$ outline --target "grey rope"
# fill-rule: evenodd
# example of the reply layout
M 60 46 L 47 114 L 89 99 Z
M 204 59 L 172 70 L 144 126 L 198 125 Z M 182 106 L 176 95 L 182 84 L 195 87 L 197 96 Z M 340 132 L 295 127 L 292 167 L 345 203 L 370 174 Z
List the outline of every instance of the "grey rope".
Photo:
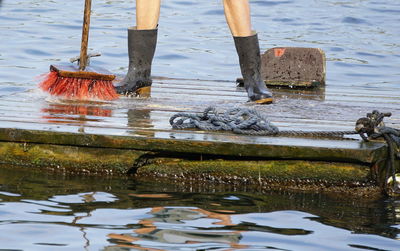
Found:
M 208 107 L 202 114 L 184 113 L 177 113 L 170 118 L 170 123 L 173 129 L 198 129 L 208 131 L 231 131 L 237 134 L 251 135 L 256 136 L 301 136 L 308 137 L 306 136 L 319 137 L 340 137 L 351 134 L 359 134 L 355 131 L 311 131 L 291 130 L 281 131 L 269 121 L 266 116 L 254 109 L 240 108 L 236 108 L 230 109 L 223 113 L 219 113 L 215 107 Z

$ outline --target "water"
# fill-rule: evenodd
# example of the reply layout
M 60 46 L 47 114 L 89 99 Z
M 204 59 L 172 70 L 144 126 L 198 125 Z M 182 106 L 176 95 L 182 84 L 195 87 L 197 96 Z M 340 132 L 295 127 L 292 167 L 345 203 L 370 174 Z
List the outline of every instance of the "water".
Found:
M 71 177 L 60 174 L 45 174 L 21 169 L 9 168 L 2 166 L 0 170 L 0 250 L 264 250 L 268 249 L 281 250 L 398 250 L 400 233 L 400 201 L 389 199 L 382 199 L 375 201 L 364 201 L 352 198 L 343 198 L 311 193 L 272 191 L 262 194 L 252 191 L 235 191 L 231 188 L 219 186 L 186 186 L 148 183 L 130 179 L 104 179 L 85 177 Z
M 263 51 L 274 46 L 319 47 L 327 53 L 327 94 L 331 88 L 340 85 L 348 85 L 371 87 L 388 87 L 399 84 L 400 48 L 399 36 L 400 8 L 400 1 L 369 1 L 361 0 L 345 1 L 323 0 L 290 0 L 286 1 L 271 0 L 251 1 L 254 27 L 259 32 L 260 44 Z M 48 71 L 49 64 L 59 62 L 68 62 L 69 58 L 79 55 L 83 1 L 24 1 L 20 0 L 10 1 L 4 0 L 0 9 L 0 95 L 35 87 L 34 76 Z M 234 45 L 224 18 L 221 0 L 203 1 L 172 1 L 163 2 L 159 30 L 159 41 L 153 66 L 153 75 L 170 77 L 233 80 L 240 75 Z M 110 1 L 101 0 L 93 2 L 92 24 L 89 49 L 103 53 L 102 57 L 94 59 L 94 63 L 116 73 L 124 74 L 127 68 L 126 28 L 134 24 L 134 1 Z
M 369 202 L 310 193 L 273 192 L 266 194 L 229 188 L 213 187 L 186 187 L 140 182 L 129 179 L 98 179 L 71 177 L 0 168 L 0 250 L 142 250 L 147 248 L 174 250 L 234 249 L 255 250 L 275 249 L 290 250 L 399 250 L 400 206 L 397 199 L 384 199 Z M 378 90 L 399 86 L 400 48 L 400 1 L 392 1 L 275 0 L 271 1 L 251 1 L 254 27 L 258 31 L 262 50 L 277 46 L 320 47 L 327 54 L 327 76 L 326 95 L 331 96 L 335 87 L 352 86 Z M 0 97 L 5 97 L 36 88 L 35 76 L 48 72 L 49 64 L 66 61 L 79 54 L 83 1 L 44 1 L 0 0 Z M 221 1 L 170 1 L 163 2 L 159 33 L 159 42 L 153 66 L 153 75 L 167 77 L 233 80 L 240 74 L 233 42 L 223 16 Z M 120 74 L 127 71 L 126 28 L 134 24 L 134 1 L 113 1 L 93 0 L 93 8 L 90 50 L 102 52 L 102 56 L 93 60 L 95 64 Z

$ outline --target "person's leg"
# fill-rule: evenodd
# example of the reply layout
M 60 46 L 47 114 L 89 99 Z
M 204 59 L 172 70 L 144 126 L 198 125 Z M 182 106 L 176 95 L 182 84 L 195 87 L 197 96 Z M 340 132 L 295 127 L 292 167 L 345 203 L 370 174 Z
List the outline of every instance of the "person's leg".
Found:
M 241 71 L 244 81 L 244 85 L 250 100 L 259 103 L 272 103 L 272 94 L 270 93 L 261 77 L 260 71 L 261 69 L 261 60 L 259 44 L 257 34 L 252 31 L 250 13 L 250 9 L 248 0 L 223 0 L 226 19 L 229 27 L 234 38 L 235 46 L 238 54 Z
M 157 28 L 160 11 L 160 0 L 136 0 L 136 27 L 128 27 L 128 43 L 129 65 L 128 72 L 123 80 L 117 84 L 116 89 L 119 94 L 132 95 L 146 97 L 150 95 L 150 88 L 152 84 L 151 75 L 151 68 L 157 41 Z
M 243 37 L 252 35 L 250 11 L 248 0 L 223 0 L 225 15 L 227 22 L 233 36 L 237 37 L 238 36 Z
M 160 13 L 160 4 L 161 0 L 136 0 L 136 26 L 138 30 L 147 30 L 156 29 L 158 24 Z

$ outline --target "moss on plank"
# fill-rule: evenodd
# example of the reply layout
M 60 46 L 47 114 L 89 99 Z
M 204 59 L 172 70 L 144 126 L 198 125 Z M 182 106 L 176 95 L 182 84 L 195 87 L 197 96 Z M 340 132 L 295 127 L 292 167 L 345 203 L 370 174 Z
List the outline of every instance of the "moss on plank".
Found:
M 133 164 L 136 159 L 144 153 L 140 151 L 100 148 L 81 147 L 71 146 L 65 146 L 42 144 L 16 143 L 5 142 L 0 142 L 0 158 L 2 163 L 17 165 L 65 170 L 71 172 L 92 174 L 95 173 L 106 174 L 111 173 L 122 174 L 126 174 Z
M 325 182 L 334 184 L 351 183 L 362 183 L 370 181 L 370 167 L 356 164 L 305 161 L 287 160 L 249 161 L 227 160 L 212 160 L 200 161 L 173 159 L 164 159 L 155 159 L 151 164 L 141 167 L 137 171 L 137 175 L 157 175 L 163 177 L 178 177 L 183 178 L 206 179 L 239 180 L 273 180 L 285 182 L 288 181 Z

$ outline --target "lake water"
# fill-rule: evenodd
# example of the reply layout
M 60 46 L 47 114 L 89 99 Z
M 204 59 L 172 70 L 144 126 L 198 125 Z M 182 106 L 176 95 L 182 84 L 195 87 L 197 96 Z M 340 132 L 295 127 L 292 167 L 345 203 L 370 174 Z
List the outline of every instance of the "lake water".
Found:
M 284 191 L 272 191 L 261 194 L 256 191 L 241 191 L 221 186 L 184 186 L 167 184 L 142 182 L 131 179 L 114 179 L 68 176 L 60 174 L 47 174 L 0 166 L 0 250 L 254 250 L 398 250 L 400 231 L 400 202 L 393 199 L 382 199 L 375 201 L 364 201 L 352 198 L 343 198 L 312 193 L 304 193 Z
M 333 197 L 316 193 L 272 192 L 266 194 L 226 187 L 182 187 L 178 184 L 172 185 L 141 182 L 130 179 L 107 179 L 76 177 L 38 173 L 26 170 L 0 167 L 0 250 L 263 250 L 267 249 L 290 250 L 400 250 L 400 201 L 396 199 L 382 199 L 374 201 Z M 361 86 L 365 88 L 383 88 L 399 85 L 400 65 L 400 1 L 269 0 L 251 1 L 254 27 L 258 31 L 262 50 L 277 46 L 321 47 L 327 55 L 327 78 L 326 93 L 341 86 Z M 0 0 L 0 98 L 36 88 L 35 76 L 47 72 L 50 63 L 65 62 L 79 54 L 83 1 L 40 0 Z M 233 42 L 224 19 L 221 1 L 178 1 L 170 0 L 163 3 L 159 29 L 159 42 L 153 66 L 153 74 L 162 77 L 234 80 L 240 74 Z M 134 25 L 134 1 L 115 1 L 97 0 L 93 4 L 90 50 L 102 52 L 102 56 L 92 60 L 95 64 L 122 75 L 127 70 L 126 27 Z
M 254 28 L 258 31 L 262 51 L 278 46 L 317 47 L 323 49 L 327 56 L 327 93 L 330 87 L 341 85 L 362 85 L 371 86 L 379 84 L 385 86 L 399 84 L 400 48 L 399 41 L 400 1 L 373 1 L 359 0 L 345 1 L 323 0 L 263 0 L 251 2 Z M 5 92 L 36 86 L 33 80 L 38 74 L 48 72 L 49 63 L 68 62 L 69 58 L 79 55 L 82 17 L 83 1 L 41 0 L 43 1 L 2 0 L 0 10 L 0 95 Z M 201 1 L 177 1 L 171 0 L 163 2 L 159 30 L 159 41 L 153 66 L 153 74 L 157 76 L 187 78 L 235 80 L 240 74 L 234 45 L 224 18 L 221 0 Z M 93 59 L 93 63 L 117 73 L 123 74 L 127 68 L 126 28 L 134 24 L 134 1 L 113 1 L 99 0 L 92 3 L 93 10 L 89 46 L 90 50 L 102 52 L 103 56 Z

